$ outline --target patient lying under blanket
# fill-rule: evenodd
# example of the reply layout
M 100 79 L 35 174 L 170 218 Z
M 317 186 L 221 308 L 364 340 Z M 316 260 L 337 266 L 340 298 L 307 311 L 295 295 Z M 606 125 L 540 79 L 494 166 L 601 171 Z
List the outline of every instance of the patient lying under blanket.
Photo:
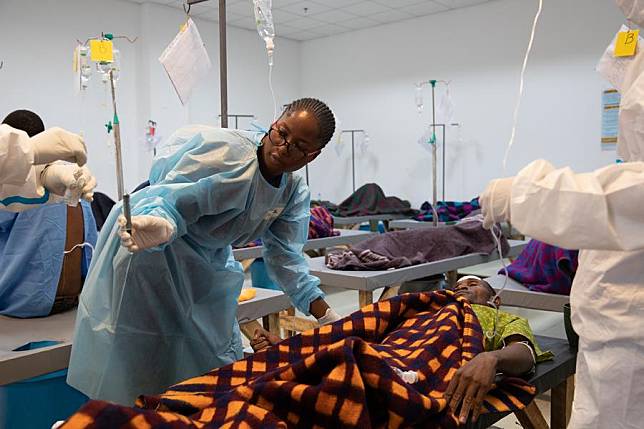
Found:
M 483 228 L 480 222 L 472 220 L 455 225 L 416 229 L 392 232 L 377 235 L 352 246 L 349 250 L 330 252 L 326 257 L 325 263 L 329 268 L 337 270 L 385 270 L 404 267 L 429 262 L 475 253 L 481 253 L 490 254 L 498 247 L 491 232 Z M 501 236 L 502 251 L 505 255 L 510 249 L 506 238 Z
M 304 427 L 353 428 L 422 426 L 437 428 L 458 427 L 459 418 L 470 413 L 470 409 L 460 405 L 466 368 L 480 356 L 486 357 L 483 332 L 474 311 L 465 294 L 448 291 L 403 295 L 368 306 L 339 321 L 284 340 L 242 360 L 173 386 L 161 396 L 139 398 L 136 409 L 98 401 L 90 401 L 64 424 L 63 428 L 135 428 Z M 479 390 L 481 403 L 475 412 L 514 411 L 532 402 L 536 390 L 522 379 L 505 377 L 494 384 L 494 368 L 492 380 Z M 531 349 L 519 344 L 512 351 L 521 356 L 524 371 L 534 364 Z M 451 402 L 459 404 L 453 410 L 447 404 Z M 506 374 L 519 375 L 509 369 Z M 482 364 L 489 360 L 478 359 Z

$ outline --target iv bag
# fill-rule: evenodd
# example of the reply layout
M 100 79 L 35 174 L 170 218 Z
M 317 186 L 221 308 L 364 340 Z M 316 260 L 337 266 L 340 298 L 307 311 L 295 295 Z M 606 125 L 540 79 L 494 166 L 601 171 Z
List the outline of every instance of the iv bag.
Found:
M 419 115 L 420 114 L 421 114 L 423 110 L 423 95 L 422 93 L 423 89 L 422 84 L 416 84 L 415 93 L 415 100 Z
M 265 42 L 269 60 L 269 64 L 272 65 L 273 60 L 274 42 L 275 32 L 272 14 L 272 0 L 253 0 L 254 11 L 257 28 L 259 35 Z
M 92 72 L 90 60 L 90 50 L 88 46 L 82 45 L 78 45 L 78 65 L 80 77 L 80 89 L 84 90 L 87 89 Z
M 120 69 L 120 51 L 114 47 L 113 52 L 113 62 L 96 62 L 97 71 L 101 74 L 101 78 L 103 82 L 108 82 L 110 77 L 110 70 L 113 70 L 113 76 L 114 82 L 118 81 Z

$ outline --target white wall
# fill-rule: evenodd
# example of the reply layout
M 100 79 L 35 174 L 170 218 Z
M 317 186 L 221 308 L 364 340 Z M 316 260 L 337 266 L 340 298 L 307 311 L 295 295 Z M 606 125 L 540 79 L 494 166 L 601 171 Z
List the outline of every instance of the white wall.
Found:
M 364 128 L 371 134 L 371 148 L 356 164 L 358 185 L 371 181 L 379 183 L 388 194 L 410 199 L 416 205 L 431 197 L 431 154 L 416 143 L 430 119 L 428 108 L 420 118 L 414 104 L 414 82 L 435 79 L 451 80 L 450 89 L 456 112 L 455 120 L 461 124 L 461 143 L 455 129 L 448 130 L 446 197 L 450 199 L 468 199 L 479 194 L 489 180 L 503 174 L 501 161 L 509 138 L 518 85 L 520 68 L 537 2 L 530 0 L 497 0 L 486 4 L 337 36 L 305 42 L 302 46 L 302 94 L 322 97 L 331 105 L 345 128 Z M 544 0 L 544 7 L 526 77 L 526 84 L 516 141 L 505 174 L 512 175 L 534 158 L 546 158 L 558 165 L 569 165 L 578 170 L 590 170 L 614 161 L 615 151 L 602 151 L 600 147 L 601 91 L 606 86 L 593 68 L 622 21 L 622 16 L 612 0 Z M 312 195 L 339 202 L 351 192 L 350 152 L 345 150 L 341 158 L 330 148 L 310 167 Z
M 189 122 L 218 124 L 219 94 L 218 27 L 214 21 L 195 19 L 213 64 L 213 69 L 195 91 L 187 107 L 183 108 L 157 58 L 172 39 L 184 19 L 183 11 L 154 4 L 138 4 L 120 1 L 78 0 L 0 0 L 0 61 L 4 61 L 4 68 L 0 72 L 0 118 L 16 108 L 26 108 L 37 112 L 48 126 L 61 126 L 84 134 L 90 152 L 89 165 L 99 180 L 98 190 L 116 197 L 116 183 L 113 151 L 103 125 L 112 118 L 109 98 L 96 74 L 85 97 L 76 96 L 73 91 L 72 55 L 77 39 L 83 39 L 105 32 L 140 37 L 133 46 L 122 40 L 115 42 L 122 54 L 121 76 L 117 96 L 124 148 L 126 189 L 131 189 L 147 178 L 152 154 L 146 150 L 143 140 L 147 119 L 158 121 L 160 136 L 167 137 L 178 127 Z M 266 59 L 263 43 L 255 32 L 228 27 L 229 113 L 254 113 L 262 123 L 269 123 L 273 114 L 273 105 L 268 88 Z M 275 87 L 280 104 L 296 97 L 299 91 L 299 43 L 288 40 L 277 40 Z

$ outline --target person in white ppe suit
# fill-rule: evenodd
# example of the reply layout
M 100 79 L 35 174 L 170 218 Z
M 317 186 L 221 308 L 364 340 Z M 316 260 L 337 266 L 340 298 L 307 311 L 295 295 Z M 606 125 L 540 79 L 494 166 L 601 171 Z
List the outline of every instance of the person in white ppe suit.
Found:
M 231 244 L 242 245 L 260 237 L 263 241 L 263 255 L 270 278 L 281 287 L 300 311 L 315 316 L 322 325 L 340 318 L 324 301 L 318 278 L 311 276 L 302 250 L 308 236 L 310 209 L 310 193 L 302 178 L 291 174 L 316 158 L 335 132 L 335 119 L 330 109 L 321 101 L 307 98 L 294 101 L 266 132 L 252 132 L 194 125 L 179 129 L 168 142 L 178 150 L 155 160 L 150 173 L 150 185 L 131 195 L 132 233 L 122 230 L 124 223 L 120 202 L 113 208 L 102 229 L 79 304 L 67 382 L 90 397 L 131 405 L 139 394 L 158 394 L 171 385 L 242 358 L 240 330 L 236 319 L 237 303 L 244 279 L 242 265 L 233 259 Z
M 29 110 L 16 110 L 7 116 L 0 125 L 0 210 L 16 212 L 39 206 L 46 203 L 60 202 L 67 193 L 73 201 L 74 196 L 91 201 L 96 181 L 85 165 L 87 159 L 86 149 L 81 137 L 56 127 L 35 134 L 13 127 L 12 124 L 33 124 L 33 129 L 45 128 L 39 116 Z M 67 161 L 78 165 L 53 163 L 57 161 Z
M 605 428 L 618 429 L 644 428 L 644 330 L 641 325 L 644 307 L 644 56 L 641 52 L 633 58 L 625 74 L 621 89 L 622 100 L 619 121 L 618 154 L 627 162 L 608 166 L 590 173 L 576 174 L 569 168 L 556 169 L 546 161 L 538 160 L 525 167 L 516 177 L 492 181 L 480 198 L 487 228 L 497 221 L 510 220 L 522 233 L 548 243 L 566 248 L 580 249 L 579 268 L 573 283 L 571 299 L 573 325 L 580 338 L 576 374 L 576 384 L 570 428 L 581 429 Z M 644 0 L 617 0 L 630 24 L 644 26 Z

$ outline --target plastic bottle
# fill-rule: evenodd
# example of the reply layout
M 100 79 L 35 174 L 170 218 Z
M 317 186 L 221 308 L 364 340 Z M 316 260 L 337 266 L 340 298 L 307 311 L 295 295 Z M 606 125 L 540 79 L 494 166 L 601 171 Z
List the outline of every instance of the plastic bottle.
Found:
M 273 65 L 274 40 L 275 34 L 275 30 L 272 15 L 272 0 L 253 0 L 255 19 L 256 19 L 257 29 L 260 36 L 265 42 L 269 61 L 269 65 Z

